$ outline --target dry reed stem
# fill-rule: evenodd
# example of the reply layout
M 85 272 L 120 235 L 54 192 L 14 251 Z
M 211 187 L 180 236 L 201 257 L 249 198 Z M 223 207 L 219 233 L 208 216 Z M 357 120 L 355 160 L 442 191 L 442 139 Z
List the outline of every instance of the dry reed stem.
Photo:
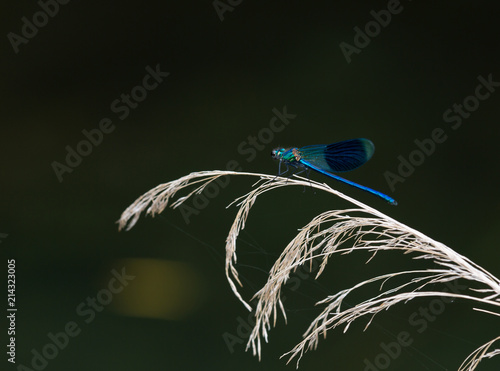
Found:
M 478 365 L 481 360 L 487 358 L 491 358 L 495 356 L 500 354 L 500 348 L 497 348 L 490 352 L 488 352 L 489 349 L 495 342 L 500 341 L 500 336 L 493 339 L 489 342 L 485 344 L 477 349 L 467 357 L 467 359 L 463 362 L 458 371 L 471 371 L 475 369 Z
M 190 174 L 174 181 L 159 185 L 139 198 L 123 212 L 119 222 L 119 228 L 128 230 L 134 226 L 142 212 L 153 216 L 163 211 L 168 204 L 175 209 L 193 195 L 201 193 L 208 185 L 219 177 L 227 175 L 243 175 L 260 177 L 250 192 L 234 201 L 239 208 L 226 240 L 226 252 L 225 271 L 231 289 L 248 310 L 253 309 L 240 295 L 236 283 L 242 286 L 235 266 L 237 262 L 236 243 L 239 233 L 243 230 L 251 208 L 260 194 L 283 186 L 309 186 L 339 196 L 356 206 L 350 209 L 327 211 L 317 216 L 301 229 L 296 236 L 286 247 L 271 269 L 267 282 L 251 299 L 257 300 L 255 317 L 256 322 L 247 344 L 247 349 L 251 348 L 255 356 L 261 357 L 261 338 L 268 342 L 268 332 L 276 323 L 279 309 L 286 321 L 286 314 L 280 293 L 292 273 L 299 267 L 316 259 L 322 259 L 316 279 L 322 274 L 332 254 L 348 254 L 354 251 L 366 251 L 372 254 L 371 259 L 378 252 L 392 250 L 415 254 L 412 259 L 428 259 L 435 263 L 437 269 L 428 269 L 393 272 L 368 279 L 328 297 L 316 304 L 325 306 L 322 313 L 313 321 L 305 333 L 303 340 L 284 356 L 289 356 L 288 362 L 297 356 L 297 366 L 304 352 L 317 347 L 320 335 L 325 336 L 328 330 L 344 325 L 346 331 L 354 320 L 367 315 L 372 319 L 376 314 L 397 304 L 421 297 L 449 297 L 471 300 L 484 305 L 489 305 L 500 311 L 500 280 L 484 269 L 452 249 L 368 206 L 331 188 L 327 185 L 296 176 L 290 179 L 263 174 L 227 171 L 205 171 Z M 469 294 L 460 294 L 441 291 L 425 291 L 429 284 L 444 283 L 457 279 L 465 279 L 480 286 Z M 380 283 L 380 294 L 346 309 L 341 307 L 345 298 L 358 288 L 375 283 Z M 461 366 L 460 371 L 473 371 L 481 359 L 492 357 L 499 354 L 499 349 L 486 353 L 498 337 L 474 351 Z M 408 280 L 403 284 L 384 291 L 383 286 L 390 278 L 408 275 Z M 172 200 L 179 191 L 194 187 L 187 195 Z M 350 248 L 340 248 L 348 241 L 352 244 Z M 478 308 L 484 312 L 499 315 L 495 312 Z

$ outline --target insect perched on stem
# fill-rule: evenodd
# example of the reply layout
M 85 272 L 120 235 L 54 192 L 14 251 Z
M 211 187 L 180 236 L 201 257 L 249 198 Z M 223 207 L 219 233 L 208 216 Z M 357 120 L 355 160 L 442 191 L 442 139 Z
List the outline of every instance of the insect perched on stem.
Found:
M 272 151 L 272 157 L 280 161 L 280 168 L 279 172 L 281 176 L 281 162 L 287 166 L 287 170 L 289 165 L 296 168 L 301 167 L 307 170 L 311 169 L 324 175 L 375 195 L 385 200 L 392 205 L 397 205 L 397 202 L 389 196 L 370 188 L 356 183 L 333 174 L 335 172 L 346 172 L 357 168 L 367 162 L 372 156 L 375 149 L 374 145 L 370 140 L 362 138 L 355 139 L 324 145 L 311 145 L 299 148 L 277 148 Z

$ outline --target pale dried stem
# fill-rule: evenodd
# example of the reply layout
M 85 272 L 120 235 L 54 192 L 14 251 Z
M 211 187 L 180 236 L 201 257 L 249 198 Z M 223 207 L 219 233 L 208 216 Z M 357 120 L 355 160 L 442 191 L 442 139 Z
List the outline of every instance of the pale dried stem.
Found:
M 488 351 L 495 342 L 500 341 L 500 336 L 495 338 L 483 345 L 477 349 L 467 357 L 467 359 L 463 362 L 458 371 L 473 371 L 478 366 L 480 361 L 487 358 L 491 358 L 495 356 L 500 354 L 500 348 L 497 348 L 489 352 Z
M 392 250 L 401 251 L 405 254 L 414 254 L 413 259 L 429 259 L 441 268 L 394 272 L 368 279 L 328 297 L 316 304 L 326 306 L 320 315 L 311 323 L 300 343 L 284 356 L 297 357 L 297 365 L 304 352 L 317 347 L 320 335 L 325 336 L 328 330 L 345 324 L 345 332 L 354 320 L 367 315 L 371 317 L 368 326 L 376 314 L 397 304 L 421 297 L 449 297 L 469 300 L 500 309 L 500 280 L 484 269 L 452 249 L 370 207 L 323 184 L 300 177 L 285 178 L 262 174 L 227 171 L 207 171 L 190 174 L 174 181 L 157 186 L 139 198 L 123 212 L 119 222 L 119 229 L 129 229 L 134 226 L 142 212 L 153 216 L 163 211 L 167 205 L 177 208 L 190 197 L 201 192 L 212 182 L 224 175 L 243 175 L 260 177 L 257 185 L 250 192 L 234 201 L 239 208 L 226 240 L 226 258 L 225 271 L 230 286 L 236 296 L 248 310 L 252 309 L 239 293 L 236 283 L 241 284 L 236 267 L 236 243 L 239 233 L 243 230 L 251 208 L 262 193 L 284 186 L 308 186 L 336 195 L 355 205 L 352 209 L 327 211 L 317 216 L 299 231 L 293 240 L 288 244 L 272 267 L 267 282 L 252 298 L 257 300 L 255 315 L 256 322 L 246 348 L 252 348 L 254 354 L 261 357 L 261 338 L 268 342 L 268 332 L 276 323 L 279 309 L 286 321 L 286 313 L 281 297 L 281 290 L 293 272 L 299 267 L 319 258 L 321 262 L 316 278 L 321 275 L 333 254 L 348 254 L 355 251 L 366 251 L 371 253 L 370 261 L 377 252 Z M 441 291 L 425 291 L 430 284 L 443 283 L 458 279 L 465 279 L 481 287 L 471 289 L 472 294 L 452 293 Z M 380 282 L 379 294 L 352 307 L 342 309 L 344 298 L 361 287 Z M 471 354 L 460 370 L 473 370 L 481 359 L 498 355 L 499 349 L 486 353 L 498 337 Z M 382 291 L 385 283 L 392 278 L 409 275 L 409 280 L 398 286 Z M 197 186 L 187 194 L 172 201 L 178 191 Z M 352 245 L 348 248 L 341 248 L 347 241 Z M 477 308 L 482 311 L 493 314 L 498 313 Z

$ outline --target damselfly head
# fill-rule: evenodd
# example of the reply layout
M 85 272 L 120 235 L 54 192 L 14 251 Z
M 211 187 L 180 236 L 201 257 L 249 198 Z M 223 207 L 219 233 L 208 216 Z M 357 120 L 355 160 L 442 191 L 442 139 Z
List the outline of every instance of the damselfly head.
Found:
M 284 149 L 280 148 L 276 148 L 272 150 L 271 155 L 273 159 L 279 159 L 281 158 L 284 151 Z

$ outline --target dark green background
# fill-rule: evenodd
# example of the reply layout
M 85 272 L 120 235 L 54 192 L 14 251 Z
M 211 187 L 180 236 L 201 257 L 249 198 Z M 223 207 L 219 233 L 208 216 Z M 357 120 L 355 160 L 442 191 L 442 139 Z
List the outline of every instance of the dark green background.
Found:
M 178 211 L 166 210 L 161 217 L 141 219 L 134 230 L 118 233 L 115 222 L 123 210 L 140 195 L 156 185 L 198 170 L 224 169 L 228 161 L 237 160 L 245 171 L 276 173 L 278 165 L 269 158 L 272 147 L 325 143 L 358 137 L 370 138 L 378 148 L 372 161 L 346 177 L 391 195 L 400 203 L 393 208 L 377 198 L 332 181 L 328 183 L 444 243 L 500 276 L 498 240 L 498 150 L 500 90 L 492 95 L 455 131 L 442 118 L 445 111 L 474 93 L 479 75 L 500 81 L 500 65 L 498 16 L 486 1 L 402 2 L 403 9 L 348 65 L 339 47 L 340 42 L 353 43 L 354 27 L 363 28 L 372 18 L 369 11 L 387 9 L 386 1 L 360 2 L 243 1 L 220 20 L 211 1 L 100 2 L 71 0 L 16 54 L 6 36 L 10 32 L 20 33 L 23 15 L 30 19 L 40 8 L 35 1 L 5 2 L 1 8 L 2 49 L 0 102 L 2 115 L 1 154 L 2 186 L 0 194 L 3 213 L 0 232 L 9 234 L 1 242 L 3 285 L 6 289 L 7 259 L 17 259 L 17 362 L 31 367 L 32 349 L 40 350 L 48 341 L 47 332 L 60 332 L 68 321 L 78 321 L 82 330 L 45 370 L 294 370 L 278 357 L 296 344 L 318 310 L 311 305 L 328 294 L 352 285 L 371 274 L 398 271 L 409 261 L 398 254 L 381 255 L 365 267 L 367 256 L 335 257 L 321 282 L 303 281 L 297 291 L 287 291 L 288 325 L 280 318 L 259 362 L 239 344 L 231 354 L 223 340 L 223 333 L 237 334 L 238 317 L 248 317 L 244 307 L 235 299 L 224 277 L 224 241 L 237 209 L 224 207 L 234 198 L 248 191 L 253 180 L 235 179 L 187 225 Z M 451 305 L 420 335 L 407 321 L 414 312 L 429 306 L 429 300 L 418 300 L 382 313 L 365 333 L 363 319 L 345 334 L 336 329 L 301 361 L 301 370 L 363 370 L 364 358 L 372 360 L 402 331 L 410 332 L 414 343 L 390 364 L 389 370 L 456 370 L 464 358 L 478 346 L 498 335 L 499 319 L 472 311 L 470 303 L 458 301 Z M 74 308 L 108 284 L 111 268 L 121 269 L 123 259 L 145 258 L 181 262 L 191 267 L 200 292 L 195 307 L 180 320 L 156 319 L 122 315 L 107 307 L 87 326 Z M 273 261 L 299 228 L 321 211 L 348 206 L 345 202 L 310 190 L 292 187 L 265 195 L 255 205 L 239 245 L 238 262 L 245 285 L 242 293 L 247 300 L 263 282 Z M 83 138 L 81 131 L 95 129 L 106 116 L 117 126 L 60 184 L 50 164 L 64 161 L 67 146 L 75 147 Z M 400 155 L 406 159 L 415 148 L 414 140 L 428 138 L 434 128 L 442 128 L 449 137 L 392 193 L 383 175 L 387 170 L 396 173 Z M 123 121 L 110 111 L 111 102 L 141 82 L 147 66 L 157 66 L 171 74 Z M 269 125 L 273 108 L 284 108 L 297 117 L 250 161 L 238 149 L 242 142 Z M 500 358 L 482 364 L 479 370 L 498 370 Z M 14 369 L 1 353 L 0 369 Z M 160 297 L 162 283 L 147 286 Z M 2 345 L 7 342 L 6 327 L 1 327 Z M 313 180 L 327 181 L 314 173 Z

